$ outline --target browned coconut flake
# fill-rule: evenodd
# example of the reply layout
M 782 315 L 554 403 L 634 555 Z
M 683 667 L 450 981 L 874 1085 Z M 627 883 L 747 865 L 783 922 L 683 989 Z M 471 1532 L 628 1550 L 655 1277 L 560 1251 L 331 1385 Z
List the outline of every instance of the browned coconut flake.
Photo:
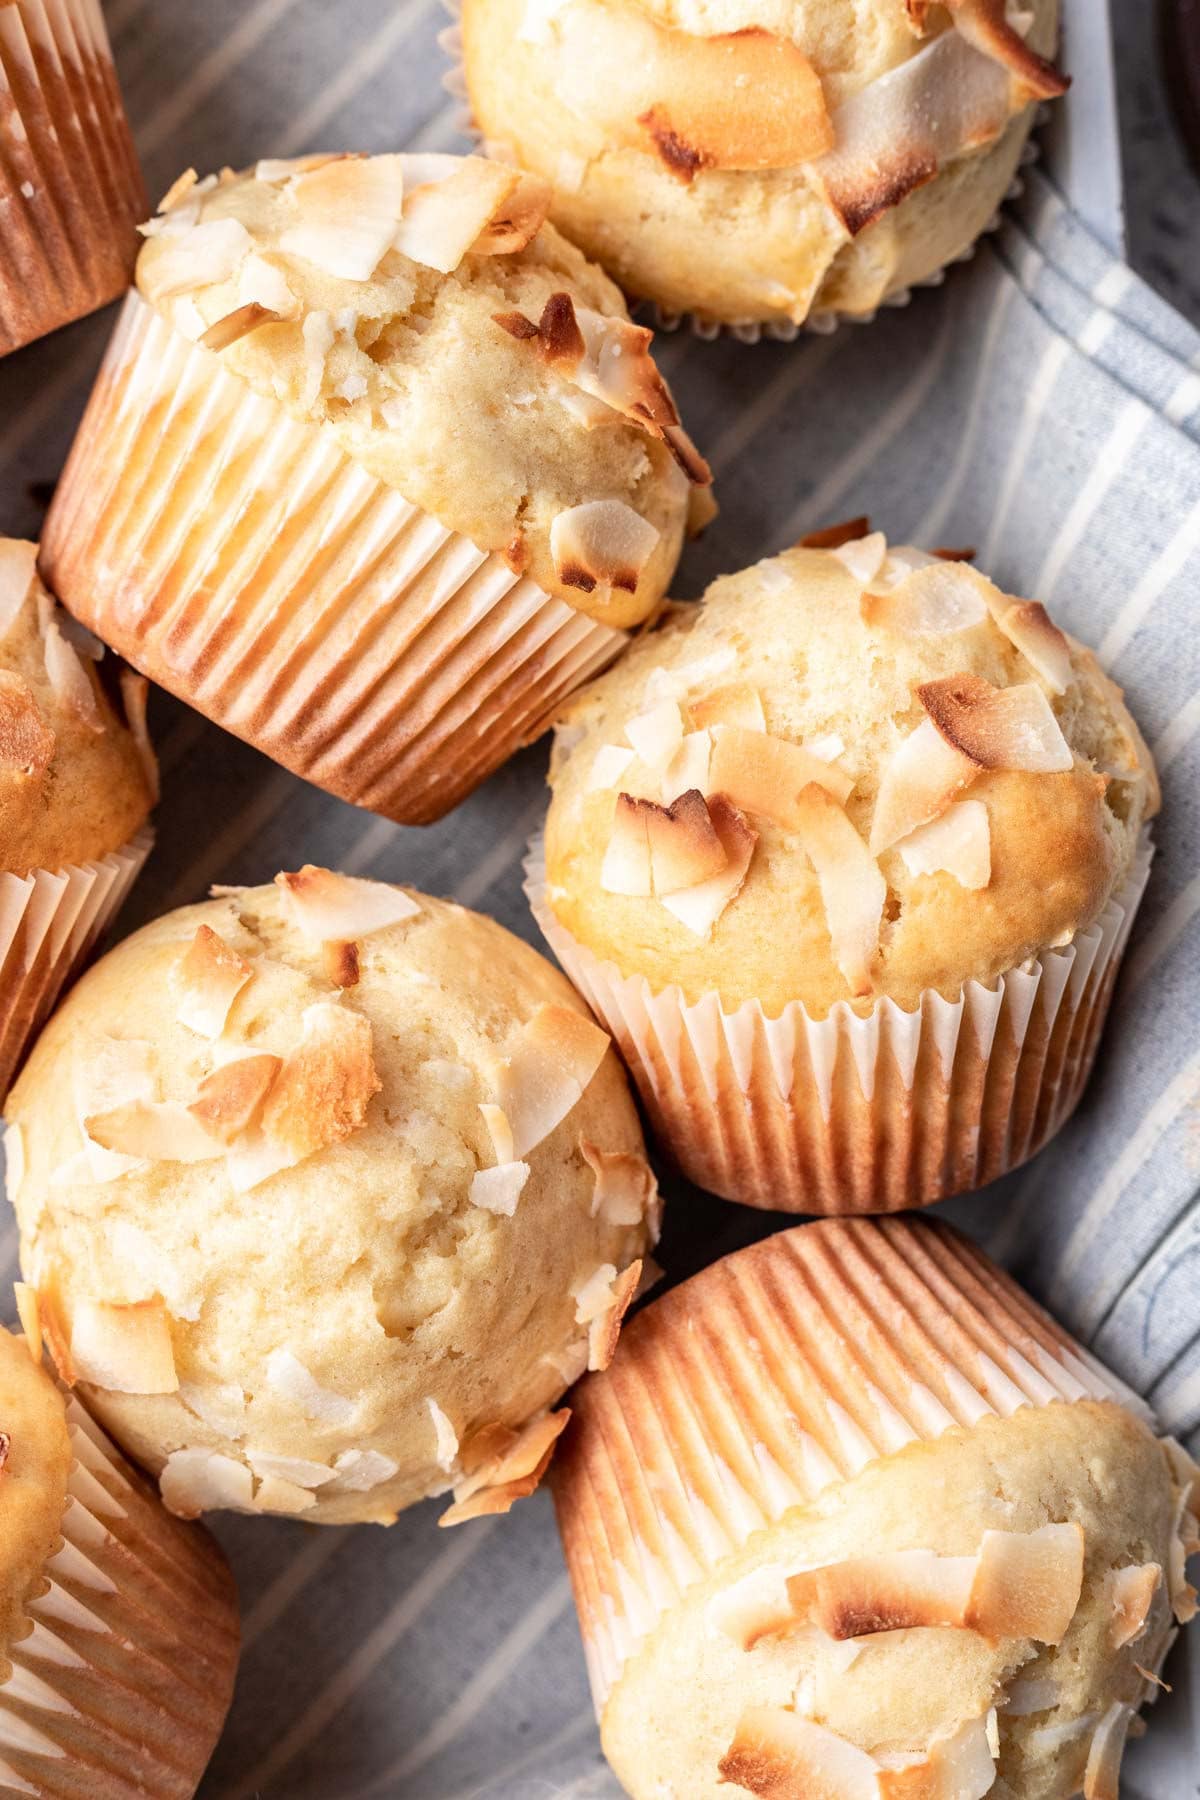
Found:
M 877 793 L 869 841 L 872 853 L 876 856 L 946 812 L 959 795 L 979 775 L 981 765 L 965 751 L 946 741 L 932 719 L 927 718 L 902 741 L 887 763 Z
M 281 314 L 255 300 L 242 305 L 213 323 L 201 335 L 198 341 L 203 347 L 216 352 L 225 350 L 265 324 L 279 321 Z
M 369 1101 L 382 1088 L 374 1063 L 369 1019 L 345 1006 L 320 1001 L 303 1012 L 301 1043 L 285 1060 L 269 1092 L 262 1113 L 262 1127 L 267 1136 L 299 1160 L 348 1137 L 364 1125 Z
M 454 1488 L 454 1503 L 438 1520 L 439 1526 L 449 1527 L 480 1516 L 507 1513 L 515 1502 L 535 1492 L 548 1468 L 558 1439 L 571 1417 L 569 1408 L 563 1408 L 530 1422 L 519 1431 L 503 1426 L 488 1427 L 473 1435 L 462 1447 L 460 1462 L 465 1478 Z
M 1007 0 L 945 0 L 959 33 L 971 45 L 1003 66 L 1017 81 L 1021 97 L 1045 100 L 1060 97 L 1067 91 L 1070 81 L 1047 60 L 1031 49 L 1009 19 Z
M 292 173 L 283 191 L 295 207 L 295 221 L 279 235 L 279 250 L 312 262 L 331 276 L 356 281 L 370 280 L 396 237 L 401 223 L 405 191 L 404 158 L 396 153 L 370 157 L 347 155 Z
M 509 238 L 514 248 L 523 247 L 513 217 L 521 217 L 530 228 L 525 243 L 536 233 L 545 217 L 544 206 L 539 217 L 533 194 L 527 194 L 515 210 L 509 205 L 522 186 L 522 177 L 516 168 L 477 157 L 452 160 L 452 167 L 430 170 L 434 179 L 420 181 L 421 165 L 435 164 L 443 159 L 415 157 L 405 159 L 410 177 L 417 176 L 404 201 L 403 214 L 393 240 L 395 248 L 415 262 L 447 275 L 455 270 L 470 251 L 487 246 L 491 222 L 500 215 L 506 223 L 496 235 L 497 242 Z M 536 195 L 544 199 L 544 184 L 537 184 Z
M 104 1150 L 139 1160 L 193 1163 L 210 1160 L 223 1154 L 224 1145 L 207 1128 L 203 1121 L 179 1103 L 132 1099 L 102 1112 L 87 1115 L 83 1122 L 86 1135 Z
M 863 515 L 806 533 L 797 540 L 796 548 L 806 548 L 832 550 L 852 541 L 866 537 L 871 530 L 869 517 Z
M 862 616 L 869 625 L 889 629 L 905 635 L 943 635 L 969 629 L 989 617 L 982 578 L 960 563 L 937 563 L 913 570 L 884 592 L 866 592 L 861 603 Z
M 70 1355 L 76 1379 L 116 1392 L 151 1395 L 177 1392 L 178 1386 L 170 1333 L 170 1317 L 160 1296 L 133 1303 L 114 1303 L 84 1298 L 76 1301 L 71 1322 Z
M 171 980 L 176 1000 L 176 1017 L 182 1025 L 208 1039 L 218 1039 L 224 1030 L 234 1002 L 253 976 L 253 967 L 222 940 L 218 933 L 206 924 L 201 924 L 183 955 L 173 968 Z
M 547 1137 L 578 1103 L 610 1048 L 609 1036 L 579 1011 L 543 1003 L 509 1040 L 505 1055 L 496 1061 L 491 1072 L 496 1103 L 505 1116 L 511 1132 L 512 1156 L 522 1160 Z
M 749 682 L 736 682 L 721 686 L 687 702 L 688 710 L 693 727 L 698 731 L 722 725 L 766 734 L 766 721 L 760 691 Z
M 989 884 L 991 873 L 990 826 L 986 807 L 980 801 L 953 802 L 941 816 L 920 827 L 896 846 L 909 873 L 913 875 L 948 873 L 967 890 L 981 890 Z
M 662 897 L 662 904 L 696 936 L 707 937 L 720 917 L 742 890 L 759 839 L 740 811 L 724 794 L 713 794 L 707 803 L 709 817 L 726 859 L 725 867 L 716 874 L 692 886 Z
M 619 1227 L 639 1225 L 652 1211 L 657 1191 L 657 1181 L 645 1157 L 636 1151 L 604 1151 L 588 1140 L 580 1138 L 579 1151 L 596 1178 L 589 1213 L 609 1225 Z
M 264 1101 L 283 1065 L 281 1057 L 268 1053 L 258 1053 L 233 1060 L 218 1067 L 202 1080 L 188 1109 L 207 1131 L 226 1145 L 234 1142 L 257 1123 Z
M 309 863 L 296 872 L 279 872 L 274 879 L 283 896 L 286 916 L 306 937 L 319 942 L 353 942 L 420 914 L 420 904 L 401 888 L 384 882 L 341 874 Z
M 623 1320 L 639 1289 L 643 1266 L 641 1259 L 637 1259 L 612 1280 L 606 1304 L 588 1322 L 588 1370 L 603 1371 L 609 1367 L 615 1353 Z
M 99 705 L 94 677 L 65 636 L 56 619 L 52 617 L 46 624 L 43 643 L 44 666 L 52 689 L 58 699 L 85 728 L 99 736 L 106 730 L 105 720 Z
M 1134 1641 L 1144 1633 L 1151 1605 L 1163 1578 L 1162 1566 L 1152 1562 L 1112 1571 L 1108 1585 L 1113 1614 L 1109 1629 L 1109 1645 L 1115 1650 Z
M 980 677 L 966 672 L 921 685 L 917 696 L 946 742 L 983 768 L 1063 773 L 1074 767 L 1074 758 L 1042 689 L 1029 682 L 998 689 Z
M 797 831 L 816 872 L 835 960 L 853 997 L 862 997 L 871 993 L 887 886 L 872 854 L 840 805 L 822 785 L 812 782 L 797 795 Z
M 1038 601 L 1016 601 L 993 608 L 993 615 L 998 626 L 1053 691 L 1058 694 L 1064 693 L 1074 678 L 1069 640 L 1050 618 L 1044 606 Z
M 642 574 L 661 538 L 658 530 L 623 501 L 611 498 L 586 502 L 555 514 L 549 533 L 550 551 L 556 575 L 561 583 L 588 593 L 610 593 L 615 589 L 634 594 Z
M 1084 1778 L 1083 1793 L 1086 1800 L 1119 1800 L 1119 1775 L 1125 1747 L 1135 1708 L 1122 1702 L 1114 1702 L 1105 1713 L 1092 1738 Z
M 54 732 L 46 722 L 28 685 L 12 671 L 0 670 L 0 767 L 30 777 L 38 777 L 44 773 L 54 756 L 57 740 Z
M 836 764 L 825 761 L 801 744 L 733 724 L 714 727 L 708 782 L 712 792 L 723 794 L 744 812 L 767 818 L 787 830 L 798 830 L 802 811 L 798 796 L 810 783 L 822 787 L 840 804 L 848 798 L 854 782 Z

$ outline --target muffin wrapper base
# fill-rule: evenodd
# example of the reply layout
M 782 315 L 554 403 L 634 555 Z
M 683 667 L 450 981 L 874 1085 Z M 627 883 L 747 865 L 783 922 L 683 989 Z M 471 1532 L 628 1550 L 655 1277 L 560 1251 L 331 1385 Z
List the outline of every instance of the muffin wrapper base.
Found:
M 581 945 L 555 917 L 547 900 L 541 844 L 534 846 L 527 864 L 527 893 L 539 927 L 567 974 L 620 1046 L 657 1136 L 690 1181 L 722 1197 L 769 1210 L 826 1214 L 893 1213 L 981 1187 L 1027 1160 L 1055 1134 L 1075 1107 L 1090 1074 L 1121 956 L 1148 877 L 1152 851 L 1147 837 L 1140 844 L 1130 877 L 1093 924 L 1065 945 L 1001 976 L 992 989 L 970 981 L 956 1002 L 927 989 L 912 1013 L 883 998 L 862 1018 L 844 1001 L 816 1021 L 795 1001 L 773 1019 L 753 1000 L 726 1014 L 715 992 L 690 1003 L 674 985 L 657 993 L 643 977 L 626 977 Z
M 0 355 L 118 298 L 129 282 L 138 248 L 136 225 L 149 209 L 109 50 L 99 0 L 18 0 L 0 8 Z
M 949 1228 L 927 1222 L 842 1220 L 831 1228 L 786 1230 L 716 1264 L 627 1325 L 618 1356 L 604 1376 L 588 1378 L 572 1395 L 573 1417 L 549 1473 L 598 1713 L 628 1658 L 687 1590 L 790 1511 L 891 1453 L 1034 1405 L 1112 1400 L 1149 1419 L 1144 1404 L 1070 1338 L 973 1245 Z
M 540 734 L 565 696 L 614 657 L 627 638 L 555 599 L 367 473 L 322 428 L 297 421 L 223 368 L 217 355 L 185 339 L 134 292 L 126 302 L 43 532 L 41 568 L 56 595 L 125 659 L 220 725 L 336 796 L 405 823 L 428 823 L 447 812 L 523 744 Z
M 153 845 L 153 832 L 145 827 L 127 845 L 101 859 L 52 871 L 37 869 L 22 877 L 0 872 L 0 1098 L 6 1093 L 28 1048 L 47 1019 L 61 992 L 79 971 L 120 908 Z
M 11 1675 L 4 1681 L 0 1658 L 0 1788 L 61 1800 L 189 1800 L 212 1752 L 232 1695 L 239 1637 L 235 1589 L 226 1561 L 207 1531 L 172 1518 L 73 1398 L 66 1414 L 74 1453 L 58 1549 L 45 1566 L 45 1591 L 26 1603 L 32 1630 L 10 1648 Z

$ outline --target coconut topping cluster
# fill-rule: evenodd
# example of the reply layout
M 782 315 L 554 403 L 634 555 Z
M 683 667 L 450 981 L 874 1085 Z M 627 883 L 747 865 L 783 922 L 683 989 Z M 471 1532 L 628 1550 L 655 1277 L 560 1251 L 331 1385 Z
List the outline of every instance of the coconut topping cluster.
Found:
M 690 184 L 701 171 L 809 168 L 848 235 L 854 235 L 957 157 L 996 141 L 1012 116 L 1031 101 L 1062 95 L 1067 81 L 1025 42 L 1034 14 L 1005 0 L 951 0 L 947 8 L 906 0 L 907 24 L 921 44 L 914 54 L 831 109 L 817 71 L 795 43 L 759 27 L 721 34 L 694 34 L 662 23 L 634 0 L 529 0 L 520 35 L 553 57 L 557 97 L 612 144 L 653 154 L 681 183 Z
M 0 539 L 0 649 L 21 620 L 35 617 L 46 679 L 63 716 L 85 731 L 101 736 L 118 723 L 98 677 L 98 666 L 105 654 L 103 644 L 59 607 L 36 576 L 36 545 L 20 540 Z M 26 680 L 13 670 L 0 668 L 0 773 L 42 782 L 56 753 L 58 735 Z M 132 670 L 122 667 L 119 682 L 126 723 L 134 739 L 151 798 L 157 798 L 157 766 L 146 726 L 148 682 Z
M 985 771 L 1064 772 L 1076 762 L 1052 706 L 1074 681 L 1071 644 L 1039 603 L 1007 597 L 961 559 L 897 547 L 859 520 L 804 541 L 837 557 L 859 586 L 859 613 L 872 632 L 941 638 L 990 621 L 1020 654 L 1029 678 L 1000 689 L 970 671 L 923 683 L 914 692 L 925 716 L 898 747 L 883 771 L 865 838 L 845 810 L 855 784 L 841 764 L 846 746 L 836 735 L 798 743 L 769 730 L 757 688 L 729 678 L 737 659 L 733 649 L 652 673 L 644 691 L 645 709 L 625 724 L 625 743 L 600 747 L 588 778 L 589 789 L 618 789 L 600 880 L 608 893 L 656 899 L 696 937 L 705 939 L 743 886 L 755 855 L 762 820 L 797 837 L 815 869 L 836 962 L 855 998 L 874 992 L 888 885 L 878 859 L 895 851 L 910 876 L 946 874 L 966 889 L 984 890 L 992 879 L 988 807 L 969 791 Z M 1131 779 L 1138 771 L 1132 744 L 1129 768 L 1112 773 Z
M 267 958 L 242 952 L 206 923 L 180 948 L 169 977 L 177 1022 L 198 1040 L 202 1070 L 190 1095 L 165 1098 L 155 1046 L 146 1040 L 103 1038 L 90 1057 L 75 1096 L 82 1147 L 50 1177 L 53 1184 L 113 1182 L 154 1162 L 221 1162 L 235 1193 L 243 1194 L 362 1130 L 380 1084 L 370 1021 L 348 997 L 360 978 L 361 940 L 420 916 L 420 903 L 400 888 L 309 866 L 275 877 L 288 921 L 310 944 L 319 945 L 325 974 L 340 991 L 304 1009 L 299 1040 L 285 1056 L 255 1050 L 241 1035 L 234 1006 Z M 43 1272 L 37 1286 L 19 1288 L 20 1313 L 32 1343 L 46 1336 L 61 1378 L 131 1395 L 173 1394 L 222 1436 L 246 1438 L 246 1395 L 239 1386 L 180 1382 L 172 1345 L 172 1318 L 198 1316 L 190 1296 L 155 1294 L 133 1302 L 77 1297 L 66 1307 L 53 1274 Z M 574 1009 L 544 1003 L 508 1037 L 488 1070 L 493 1098 L 480 1107 L 496 1160 L 471 1176 L 469 1202 L 494 1214 L 512 1217 L 531 1171 L 528 1158 L 581 1100 L 611 1045 L 606 1033 Z M 171 1452 L 161 1476 L 162 1497 L 173 1511 L 189 1517 L 211 1507 L 298 1514 L 339 1493 L 366 1491 L 397 1474 L 398 1464 L 374 1449 L 348 1448 L 327 1464 L 257 1452 L 247 1444 L 244 1461 L 204 1446 Z M 455 1489 L 446 1524 L 505 1509 L 539 1483 L 569 1412 L 543 1414 L 518 1429 L 496 1423 L 462 1442 L 449 1416 L 429 1397 L 434 1461 Z M 624 1316 L 640 1284 L 642 1261 L 622 1269 L 602 1263 L 573 1295 L 581 1336 L 562 1375 L 565 1383 L 610 1362 Z M 595 1176 L 591 1213 L 616 1226 L 647 1222 L 657 1236 L 658 1188 L 645 1158 L 631 1152 L 609 1152 L 582 1138 L 577 1150 Z M 266 1384 L 315 1424 L 352 1432 L 357 1401 L 323 1386 L 285 1344 L 267 1356 Z M 12 1124 L 6 1139 L 8 1184 L 13 1198 L 23 1182 L 21 1128 Z M 213 890 L 233 898 L 241 889 Z
M 791 1572 L 781 1565 L 765 1565 L 708 1601 L 708 1624 L 748 1654 L 762 1641 L 814 1629 L 851 1664 L 865 1643 L 880 1633 L 947 1628 L 975 1632 L 992 1641 L 1026 1640 L 1028 1661 L 1062 1644 L 1083 1597 L 1085 1543 L 1082 1528 L 1068 1521 L 1029 1532 L 985 1531 L 975 1556 L 945 1556 L 926 1550 L 886 1552 Z M 950 1721 L 920 1752 L 872 1754 L 819 1722 L 803 1681 L 790 1708 L 755 1705 L 745 1711 L 719 1766 L 721 1780 L 757 1796 L 818 1793 L 840 1800 L 983 1800 L 996 1781 L 1001 1721 L 1054 1713 L 1061 1695 L 1050 1658 L 1033 1674 L 1011 1678 L 982 1717 Z M 1083 1789 L 1085 1800 L 1117 1800 L 1121 1755 L 1138 1707 L 1157 1696 L 1160 1667 L 1174 1639 L 1170 1613 L 1181 1625 L 1195 1615 L 1197 1597 L 1183 1576 L 1183 1561 L 1200 1546 L 1194 1509 L 1200 1499 L 1200 1470 L 1177 1443 L 1161 1439 L 1176 1495 L 1177 1511 L 1168 1571 L 1155 1562 L 1113 1569 L 1104 1579 L 1112 1651 L 1127 1651 L 1129 1700 L 1116 1700 L 1103 1712 L 1047 1718 L 1025 1729 L 1026 1745 L 1050 1748 L 1091 1735 Z

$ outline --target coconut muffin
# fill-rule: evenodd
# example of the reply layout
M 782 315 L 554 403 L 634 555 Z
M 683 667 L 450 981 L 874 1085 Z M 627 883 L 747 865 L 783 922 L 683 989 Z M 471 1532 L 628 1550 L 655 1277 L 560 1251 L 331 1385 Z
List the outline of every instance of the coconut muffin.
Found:
M 4 219 L 4 257 L 0 277 L 0 356 L 117 298 L 128 285 L 137 253 L 137 221 L 145 215 L 146 197 L 118 85 L 99 0 L 6 0 L 0 19 L 0 211 Z
M 476 156 L 312 157 L 177 183 L 148 227 L 136 280 L 47 521 L 41 563 L 69 608 L 154 679 L 289 767 L 342 797 L 411 823 L 438 817 L 530 736 L 577 683 L 611 659 L 658 604 L 671 578 L 689 515 L 702 522 L 708 470 L 685 435 L 669 392 L 613 284 L 546 223 L 547 184 Z
M 1004 594 L 970 565 L 888 545 L 877 532 L 827 547 L 799 547 L 713 584 L 700 607 L 682 608 L 572 703 L 556 742 L 543 874 L 535 871 L 534 908 L 560 960 L 621 1043 L 657 1127 L 689 1175 L 723 1195 L 793 1210 L 892 1210 L 975 1185 L 1030 1155 L 1070 1110 L 1086 1076 L 1121 945 L 1146 872 L 1142 830 L 1159 805 L 1153 764 L 1120 695 L 1088 651 L 1059 632 L 1039 604 Z
M 789 1230 L 715 1264 L 637 1316 L 608 1372 L 581 1383 L 552 1479 L 607 1757 L 633 1800 L 721 1800 L 736 1794 L 861 1800 L 954 1794 L 957 1800 L 1104 1800 L 1116 1794 L 1122 1747 L 1138 1708 L 1155 1695 L 1165 1650 L 1196 1607 L 1184 1560 L 1197 1547 L 1198 1469 L 1175 1442 L 1156 1438 L 1146 1410 L 964 1238 L 921 1220 L 838 1221 Z
M 114 916 L 150 849 L 146 820 L 157 793 L 157 772 L 145 724 L 147 683 L 128 669 L 107 679 L 114 666 L 99 643 L 58 608 L 35 574 L 36 547 L 30 542 L 0 538 L 0 1096 L 6 1091 L 24 1050 L 61 990 Z
M 222 1506 L 328 1522 L 391 1521 L 402 1506 L 454 1487 L 448 1522 L 506 1508 L 536 1485 L 568 1413 L 549 1409 L 583 1370 L 607 1362 L 657 1224 L 655 1189 L 620 1062 L 567 983 L 535 952 L 488 919 L 396 887 L 306 867 L 268 887 L 231 891 L 146 926 L 99 962 L 43 1033 L 6 1113 L 24 1153 L 14 1192 L 26 1279 L 36 1288 L 56 1366 L 123 1446 L 158 1476 L 166 1505 L 183 1515 Z
M 238 1653 L 238 1617 L 233 1579 L 221 1553 L 206 1531 L 170 1518 L 150 1486 L 128 1466 L 74 1398 L 66 1399 L 41 1362 L 36 1303 L 29 1291 L 18 1291 L 30 1338 L 0 1334 L 0 1788 L 50 1797 L 125 1800 L 134 1792 L 159 1800 L 185 1800 L 194 1792 L 218 1736 L 232 1693 Z
M 554 184 L 551 218 L 633 294 L 656 301 L 661 310 L 733 326 L 767 323 L 786 334 L 812 315 L 868 315 L 884 300 L 968 252 L 1008 190 L 1039 101 L 1061 94 L 1067 84 L 1048 61 L 1056 40 L 1058 0 L 1035 0 L 1021 11 L 998 0 L 953 0 L 940 7 L 914 0 L 760 0 L 464 0 L 460 44 L 473 115 L 489 146 Z

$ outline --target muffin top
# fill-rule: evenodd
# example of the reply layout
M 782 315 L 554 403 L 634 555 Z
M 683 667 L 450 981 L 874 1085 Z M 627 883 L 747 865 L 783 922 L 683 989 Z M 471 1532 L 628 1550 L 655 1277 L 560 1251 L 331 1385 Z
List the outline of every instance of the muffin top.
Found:
M 293 417 L 329 427 L 347 452 L 406 499 L 573 606 L 614 626 L 636 623 L 648 615 L 671 579 L 689 512 L 692 484 L 707 485 L 709 472 L 683 432 L 671 397 L 649 354 L 650 332 L 631 324 L 618 288 L 544 220 L 550 196 L 547 184 L 480 157 L 394 154 L 374 157 L 315 156 L 175 183 L 150 225 L 135 276 L 141 293 L 183 334 L 211 349 L 256 392 L 279 401 Z
M 1066 84 L 1045 59 L 1056 41 L 1057 0 L 1032 0 L 1017 21 L 1000 5 L 881 0 L 464 0 L 463 53 L 472 108 L 489 142 L 553 181 L 553 218 L 624 279 L 640 275 L 643 291 L 669 300 L 690 287 L 688 305 L 719 308 L 723 287 L 753 316 L 803 318 L 813 304 L 862 306 L 870 299 L 869 262 L 891 263 L 885 244 L 845 268 L 858 235 L 893 216 L 897 206 L 939 177 L 939 188 L 999 142 L 1030 100 L 1061 94 Z M 999 198 L 989 194 L 980 218 L 970 193 L 947 203 L 973 237 Z M 944 221 L 920 201 L 911 228 L 941 243 Z M 731 242 L 746 266 L 742 271 L 722 251 Z M 962 247 L 962 230 L 941 257 Z
M 618 1770 L 639 1771 L 630 1791 L 649 1794 L 665 1767 L 694 1799 L 815 1792 L 846 1800 L 889 1793 L 987 1795 L 996 1800 L 1062 1800 L 1079 1793 L 1090 1758 L 1114 1774 L 1134 1712 L 1150 1698 L 1178 1616 L 1189 1617 L 1192 1603 L 1174 1584 L 1181 1500 L 1193 1477 L 1185 1458 L 1112 1401 L 1034 1406 L 896 1453 L 759 1533 L 664 1616 L 651 1639 L 619 1679 L 604 1714 L 604 1743 Z M 672 1696 L 688 1694 L 687 1728 L 667 1736 Z
M 528 1492 L 566 1415 L 545 1411 L 581 1370 L 607 1360 L 655 1222 L 656 1201 L 635 1112 L 616 1055 L 569 986 L 538 954 L 494 923 L 448 903 L 313 868 L 170 914 L 134 934 L 93 968 L 49 1023 L 7 1103 L 24 1154 L 15 1196 L 25 1261 L 60 1370 L 135 1456 L 159 1473 L 167 1506 L 185 1514 L 220 1505 L 337 1520 L 392 1518 L 400 1505 L 453 1485 L 469 1510 L 495 1509 L 520 1480 Z
M 146 680 L 126 669 L 120 671 L 118 694 L 100 677 L 115 665 L 105 662 L 103 646 L 58 607 L 35 574 L 36 545 L 0 538 L 0 869 L 21 876 L 39 868 L 51 871 L 103 857 L 128 842 L 144 822 L 157 794 L 156 766 L 145 728 Z
M 558 921 L 590 952 L 659 989 L 676 983 L 689 1000 L 714 990 L 728 1009 L 754 999 L 772 1016 L 797 999 L 817 1018 L 842 999 L 864 1012 L 883 996 L 912 1009 L 926 988 L 955 999 L 968 979 L 985 983 L 1090 925 L 1131 870 L 1143 824 L 1158 808 L 1158 787 L 1149 753 L 1117 690 L 1089 651 L 1057 630 L 1039 604 L 1007 596 L 969 565 L 887 545 L 878 532 L 828 548 L 799 547 L 714 583 L 699 606 L 682 606 L 572 702 L 556 742 L 546 834 L 546 901 Z
M 38 1593 L 45 1564 L 58 1547 L 71 1455 L 63 1401 L 52 1380 L 31 1358 L 25 1339 L 0 1328 L 0 1686 L 12 1672 L 6 1658 L 7 1649 L 32 1628 L 24 1604 Z

